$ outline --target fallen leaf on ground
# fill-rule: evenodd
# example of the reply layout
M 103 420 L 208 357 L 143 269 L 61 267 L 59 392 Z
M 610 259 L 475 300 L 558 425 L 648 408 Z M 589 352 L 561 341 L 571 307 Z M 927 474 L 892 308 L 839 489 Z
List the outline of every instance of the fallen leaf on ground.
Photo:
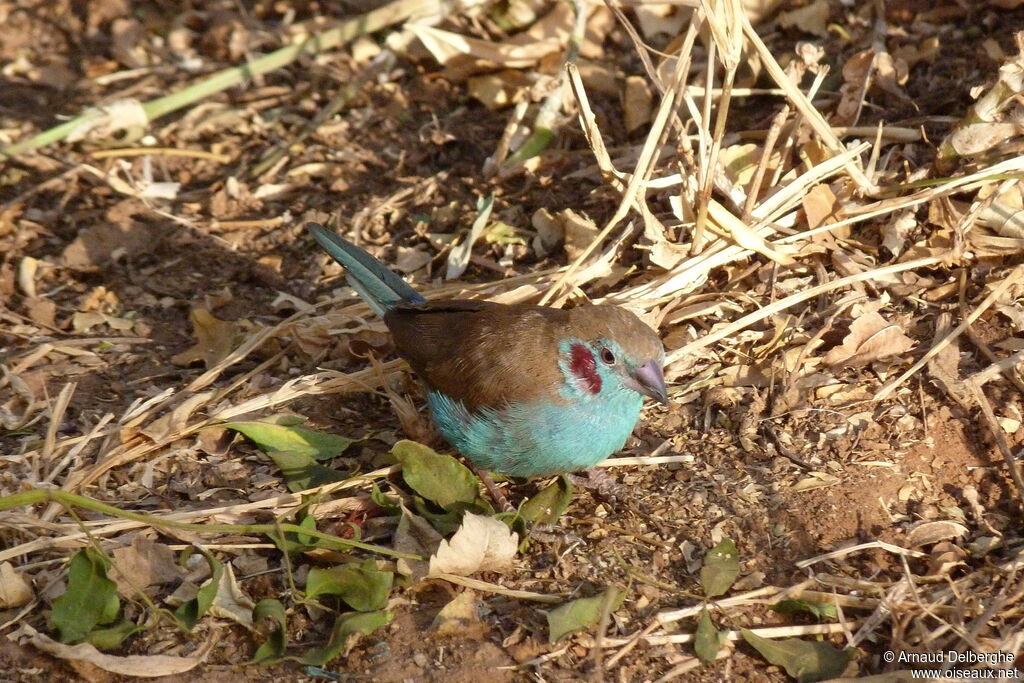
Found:
M 518 547 L 518 535 L 510 530 L 504 523 L 493 518 L 466 512 L 461 527 L 450 540 L 442 541 L 437 551 L 430 559 L 430 575 L 445 574 L 443 573 L 465 576 L 482 571 L 502 571 L 510 568 Z
M 117 585 L 118 594 L 128 599 L 150 586 L 165 584 L 181 578 L 185 571 L 176 563 L 175 553 L 168 545 L 158 543 L 140 534 L 133 539 L 132 545 L 114 549 L 112 553 L 112 569 L 109 576 Z
M 620 607 L 625 596 L 625 592 L 617 586 L 611 586 L 602 593 L 594 597 L 582 598 L 568 602 L 549 612 L 547 616 L 549 631 L 549 642 L 553 644 L 565 636 L 598 623 L 604 611 L 613 612 Z
M 21 573 L 17 573 L 10 562 L 2 562 L 0 566 L 0 609 L 6 609 L 19 607 L 28 603 L 33 597 L 33 592 L 31 586 Z
M 207 310 L 199 308 L 192 311 L 191 318 L 197 343 L 188 349 L 172 357 L 170 362 L 179 366 L 186 366 L 201 360 L 207 368 L 212 367 L 228 356 L 235 347 L 240 332 L 238 323 L 220 320 L 215 317 Z
M 844 365 L 852 367 L 864 365 L 886 357 L 905 353 L 913 347 L 914 341 L 906 335 L 901 327 L 890 323 L 875 311 L 856 318 L 850 326 L 850 330 L 840 346 L 834 347 L 824 356 L 824 362 L 830 366 Z
M 142 655 L 118 656 L 103 654 L 92 645 L 85 643 L 72 646 L 61 644 L 40 633 L 33 633 L 29 641 L 34 646 L 42 651 L 61 659 L 83 661 L 110 672 L 126 676 L 153 678 L 187 672 L 203 662 L 208 654 L 221 639 L 210 636 L 191 657 L 178 657 L 166 655 Z

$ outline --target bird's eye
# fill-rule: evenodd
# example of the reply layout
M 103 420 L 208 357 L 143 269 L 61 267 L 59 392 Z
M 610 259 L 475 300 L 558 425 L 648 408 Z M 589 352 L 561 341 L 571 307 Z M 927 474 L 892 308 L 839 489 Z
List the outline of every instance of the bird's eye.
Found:
M 608 348 L 606 347 L 601 349 L 601 360 L 607 365 L 612 365 L 616 362 L 615 354 Z

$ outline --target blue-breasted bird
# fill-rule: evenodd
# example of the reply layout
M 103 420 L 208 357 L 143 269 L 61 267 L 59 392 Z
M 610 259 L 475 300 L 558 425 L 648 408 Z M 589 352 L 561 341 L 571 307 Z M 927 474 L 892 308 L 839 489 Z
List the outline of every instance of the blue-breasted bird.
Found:
M 638 419 L 644 395 L 668 403 L 663 371 L 664 348 L 656 333 L 631 312 L 609 305 L 584 306 L 566 310 L 530 305 L 507 305 L 470 299 L 430 302 L 364 250 L 312 222 L 305 226 L 324 249 L 347 270 L 347 281 L 372 309 L 382 316 L 394 339 L 396 349 L 427 387 L 427 401 L 433 420 L 443 437 L 476 467 L 514 477 L 530 477 L 585 470 L 622 448 Z

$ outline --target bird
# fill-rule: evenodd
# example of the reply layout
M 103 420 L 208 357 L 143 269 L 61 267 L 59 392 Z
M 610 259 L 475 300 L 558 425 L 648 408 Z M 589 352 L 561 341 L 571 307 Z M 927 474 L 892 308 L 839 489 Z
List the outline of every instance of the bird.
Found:
M 314 222 L 304 226 L 320 246 L 347 271 L 347 280 L 354 290 L 387 325 L 398 355 L 406 361 L 425 386 L 429 413 L 440 434 L 478 470 L 522 479 L 585 471 L 622 448 L 638 421 L 644 396 L 668 405 L 669 400 L 663 372 L 664 348 L 658 334 L 631 311 L 612 305 L 585 305 L 567 309 L 472 300 L 429 301 L 366 251 Z

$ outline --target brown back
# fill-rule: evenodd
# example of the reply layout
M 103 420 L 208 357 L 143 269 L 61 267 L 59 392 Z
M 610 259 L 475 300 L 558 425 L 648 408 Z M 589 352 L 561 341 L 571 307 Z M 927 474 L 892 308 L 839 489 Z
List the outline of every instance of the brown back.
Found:
M 384 318 L 393 335 L 397 350 L 429 387 L 450 396 L 459 397 L 471 411 L 481 407 L 500 407 L 510 402 L 550 400 L 562 401 L 559 391 L 564 379 L 558 365 L 560 342 L 572 337 L 588 341 L 599 338 L 614 338 L 632 357 L 643 361 L 662 358 L 663 350 L 657 335 L 633 314 L 613 306 L 587 306 L 566 310 L 527 305 L 505 305 L 481 301 L 457 300 L 422 304 L 399 304 Z

